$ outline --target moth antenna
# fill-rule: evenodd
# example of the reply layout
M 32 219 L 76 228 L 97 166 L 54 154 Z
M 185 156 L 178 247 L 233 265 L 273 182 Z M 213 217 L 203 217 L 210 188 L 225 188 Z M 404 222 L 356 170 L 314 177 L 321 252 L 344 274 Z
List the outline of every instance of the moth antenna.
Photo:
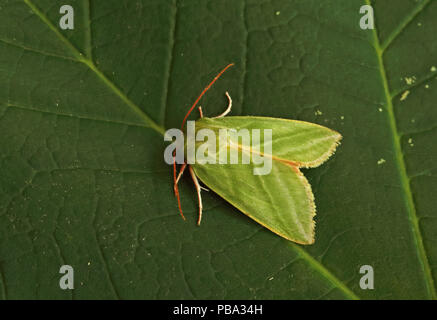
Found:
M 199 227 L 202 219 L 202 214 L 203 208 L 201 194 L 201 187 L 197 178 L 191 166 L 189 166 L 189 171 L 191 175 L 193 181 L 195 185 L 198 197 L 199 209 L 199 214 L 197 224 Z
M 203 90 L 189 110 L 185 116 L 182 122 L 181 129 L 183 130 L 188 117 L 194 109 L 202 97 L 227 69 L 234 65 L 234 63 L 229 63 L 223 70 L 219 72 L 213 80 Z M 175 154 L 173 154 L 173 172 L 174 188 L 175 196 L 177 197 L 178 205 L 179 210 L 182 218 L 186 220 L 184 216 L 182 211 L 180 197 L 178 187 L 178 182 L 184 171 L 187 164 L 184 164 L 178 176 L 177 177 L 176 161 Z M 199 226 L 201 221 L 202 215 L 202 202 L 200 193 L 201 189 L 200 185 L 194 173 L 193 169 L 189 165 L 189 170 L 195 184 L 198 195 L 199 205 L 199 215 L 198 224 Z M 203 113 L 201 107 L 199 107 L 200 116 L 203 117 Z M 231 98 L 228 96 L 229 100 Z
M 185 123 L 188 117 L 202 97 L 210 88 L 220 77 L 227 69 L 234 65 L 234 63 L 229 63 L 224 69 L 218 73 L 214 79 L 209 83 L 207 87 L 205 87 L 194 103 L 189 110 L 185 116 L 182 123 L 181 128 L 183 131 Z
M 226 91 L 225 93 L 228 99 L 228 106 L 226 110 L 221 114 L 215 117 L 212 118 L 220 118 L 224 117 L 229 113 L 231 112 L 232 104 L 232 100 L 228 92 Z

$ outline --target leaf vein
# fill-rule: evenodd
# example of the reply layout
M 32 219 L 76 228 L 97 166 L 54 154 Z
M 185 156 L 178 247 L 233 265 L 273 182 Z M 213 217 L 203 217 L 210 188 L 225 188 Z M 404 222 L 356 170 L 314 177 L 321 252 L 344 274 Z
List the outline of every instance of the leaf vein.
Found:
M 417 249 L 418 259 L 422 266 L 424 273 L 426 287 L 431 298 L 435 299 L 437 298 L 437 294 L 426 250 L 424 246 L 423 239 L 420 228 L 415 204 L 412 193 L 410 182 L 407 171 L 403 152 L 401 144 L 401 136 L 398 130 L 396 118 L 394 114 L 393 102 L 390 92 L 386 70 L 383 58 L 383 48 L 378 37 L 376 27 L 373 31 L 374 46 L 379 65 L 381 81 L 383 86 L 386 102 L 389 128 L 391 129 L 396 164 L 397 166 L 402 189 L 404 194 L 404 198 L 409 220 L 410 220 L 412 229 L 412 235 Z M 370 0 L 365 0 L 368 5 L 370 5 Z
M 393 42 L 405 29 L 414 19 L 420 12 L 422 12 L 431 1 L 429 0 L 423 0 L 423 2 L 416 7 L 411 13 L 412 14 L 407 15 L 380 46 L 380 47 L 383 53 Z
M 407 90 L 411 90 L 421 85 L 426 82 L 432 80 L 435 76 L 436 78 L 437 74 L 435 72 L 431 72 L 431 73 L 420 79 L 415 81 L 413 85 L 403 87 L 400 89 L 392 92 L 391 94 L 391 98 L 394 98 Z
M 66 38 L 62 34 L 44 14 L 29 0 L 23 0 L 35 14 L 40 18 L 42 22 L 46 24 L 48 28 L 52 30 L 56 35 L 71 51 L 78 61 L 82 62 L 98 76 L 102 82 L 106 84 L 128 107 L 137 114 L 148 127 L 150 127 L 162 135 L 164 135 L 165 129 L 159 125 L 154 121 L 142 110 L 134 103 L 112 82 L 96 67 L 92 60 L 86 57 Z
M 360 298 L 334 275 L 323 265 L 314 258 L 303 249 L 296 245 L 292 244 L 294 249 L 300 256 L 304 260 L 312 267 L 323 276 L 336 287 L 341 290 L 342 290 L 345 295 L 349 298 L 353 300 L 359 300 Z
M 84 0 L 84 16 L 83 14 L 85 25 L 85 48 L 86 56 L 91 60 L 93 60 L 92 51 L 92 40 L 91 19 L 91 15 L 90 0 Z
M 40 54 L 46 56 L 59 58 L 76 62 L 80 62 L 80 61 L 72 57 L 65 56 L 40 50 L 33 48 L 29 47 L 3 39 L 0 38 L 0 42 L 1 42 L 7 45 L 22 49 L 26 51 L 28 51 Z
M 144 124 L 124 121 L 120 120 L 114 120 L 99 118 L 95 118 L 87 116 L 83 116 L 72 114 L 59 112 L 55 112 L 47 110 L 43 110 L 38 108 L 27 107 L 18 105 L 14 103 L 15 104 L 7 104 L 7 108 L 12 108 L 19 109 L 27 111 L 37 112 L 45 114 L 50 114 L 52 115 L 65 117 L 76 118 L 82 120 L 86 120 L 102 122 L 112 123 L 124 125 L 129 126 L 142 127 L 146 128 L 150 128 L 150 127 Z
M 172 4 L 174 11 L 171 21 L 174 21 L 172 26 L 170 29 L 170 42 L 169 47 L 171 48 L 169 51 L 167 71 L 167 80 L 165 84 L 162 104 L 163 104 L 161 113 L 162 125 L 165 125 L 165 123 L 167 116 L 169 100 L 169 96 L 171 81 L 171 75 L 173 68 L 174 53 L 175 49 L 176 39 L 177 24 L 178 16 L 178 4 L 177 0 L 174 0 Z

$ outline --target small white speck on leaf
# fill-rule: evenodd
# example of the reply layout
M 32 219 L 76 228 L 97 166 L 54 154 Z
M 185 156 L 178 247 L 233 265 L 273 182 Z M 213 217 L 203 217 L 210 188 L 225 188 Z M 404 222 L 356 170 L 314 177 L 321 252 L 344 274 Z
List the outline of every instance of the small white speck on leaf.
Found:
M 268 280 L 270 281 L 274 279 L 274 277 L 270 277 Z
M 417 26 L 421 27 L 423 25 L 421 24 L 423 23 L 419 22 L 418 21 Z
M 324 114 L 319 110 L 316 110 L 315 113 L 316 116 Z
M 386 161 L 386 160 L 382 158 L 376 162 L 378 163 L 376 164 L 380 165 L 384 164 Z
M 381 112 L 384 110 L 380 107 L 379 109 L 378 107 L 378 111 Z
M 437 70 L 437 68 L 434 66 L 433 65 L 430 69 L 431 72 L 436 72 Z
M 277 11 L 275 12 L 276 16 L 279 16 L 281 12 L 279 11 Z
M 408 96 L 410 92 L 411 91 L 407 90 L 401 95 L 400 101 L 404 101 Z
M 340 119 L 343 120 L 346 118 L 343 116 L 341 116 Z
M 404 79 L 407 85 L 411 85 L 415 83 L 416 81 L 416 77 L 414 76 L 410 77 L 405 77 Z
M 414 139 L 410 138 L 409 137 L 408 142 L 411 148 L 412 147 L 414 146 L 413 140 Z
M 428 89 L 429 87 L 428 83 L 427 85 L 426 83 L 425 88 Z

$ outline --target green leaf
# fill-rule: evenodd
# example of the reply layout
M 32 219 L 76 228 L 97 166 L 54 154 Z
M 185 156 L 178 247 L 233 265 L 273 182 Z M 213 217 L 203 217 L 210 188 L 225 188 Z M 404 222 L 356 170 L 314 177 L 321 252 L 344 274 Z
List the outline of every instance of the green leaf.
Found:
M 429 0 L 374 0 L 376 30 L 361 30 L 359 10 L 366 0 L 302 0 L 286 1 L 230 0 L 68 1 L 75 9 L 75 30 L 59 29 L 59 8 L 65 2 L 49 0 L 1 0 L 0 5 L 0 297 L 5 299 L 40 298 L 84 299 L 89 298 L 154 298 L 385 299 L 436 298 L 437 230 L 435 204 L 436 121 L 437 43 L 435 39 L 437 2 Z M 201 228 L 196 226 L 197 204 L 191 181 L 185 178 L 180 189 L 187 222 L 181 221 L 172 191 L 171 169 L 163 162 L 163 128 L 179 127 L 188 107 L 217 72 L 231 61 L 237 65 L 219 80 L 201 102 L 206 116 L 219 114 L 227 104 L 222 94 L 227 90 L 234 99 L 233 115 L 258 115 L 316 122 L 342 133 L 342 146 L 324 166 L 304 171 L 312 186 L 318 211 L 316 243 L 310 247 L 289 243 L 250 220 L 214 193 L 204 193 L 205 209 Z M 59 267 L 67 263 L 75 269 L 75 290 L 59 289 Z M 375 290 L 362 290 L 359 285 L 361 265 L 372 265 L 375 275 Z

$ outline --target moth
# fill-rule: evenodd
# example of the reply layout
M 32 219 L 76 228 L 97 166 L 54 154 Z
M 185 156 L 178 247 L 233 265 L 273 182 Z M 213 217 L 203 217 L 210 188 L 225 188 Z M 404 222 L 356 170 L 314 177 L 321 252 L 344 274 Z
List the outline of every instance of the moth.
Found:
M 242 139 L 225 136 L 225 147 L 220 147 L 224 151 L 238 156 L 238 159 L 250 159 L 250 161 L 233 163 L 219 159 L 216 153 L 212 152 L 208 157 L 216 157 L 216 161 L 187 163 L 186 157 L 177 173 L 176 152 L 173 153 L 173 176 L 174 190 L 181 216 L 185 219 L 182 211 L 178 183 L 187 167 L 195 186 L 199 203 L 198 226 L 201 222 L 203 207 L 201 193 L 202 189 L 209 190 L 201 186 L 199 180 L 205 185 L 240 211 L 266 228 L 286 239 L 301 244 L 313 244 L 315 240 L 315 225 L 314 218 L 316 211 L 314 196 L 309 183 L 300 169 L 317 167 L 327 160 L 334 152 L 342 137 L 338 132 L 317 124 L 302 121 L 268 117 L 248 116 L 226 116 L 231 112 L 232 100 L 227 91 L 228 107 L 222 114 L 214 117 L 207 117 L 203 115 L 202 107 L 198 107 L 200 118 L 195 121 L 195 135 L 199 134 L 201 130 L 208 129 L 214 133 L 216 137 L 221 137 L 220 133 L 235 130 L 242 130 L 249 133 L 254 140 L 249 144 Z M 186 114 L 181 126 L 183 131 L 189 116 L 205 93 L 224 72 L 234 64 L 229 64 L 204 89 Z M 266 174 L 256 174 L 257 166 L 255 159 L 261 158 L 270 160 L 270 171 Z M 255 134 L 260 130 L 270 130 L 270 140 Z M 186 141 L 185 149 L 189 143 L 200 149 L 202 142 L 196 141 Z M 217 138 L 217 142 L 222 142 L 223 138 Z

